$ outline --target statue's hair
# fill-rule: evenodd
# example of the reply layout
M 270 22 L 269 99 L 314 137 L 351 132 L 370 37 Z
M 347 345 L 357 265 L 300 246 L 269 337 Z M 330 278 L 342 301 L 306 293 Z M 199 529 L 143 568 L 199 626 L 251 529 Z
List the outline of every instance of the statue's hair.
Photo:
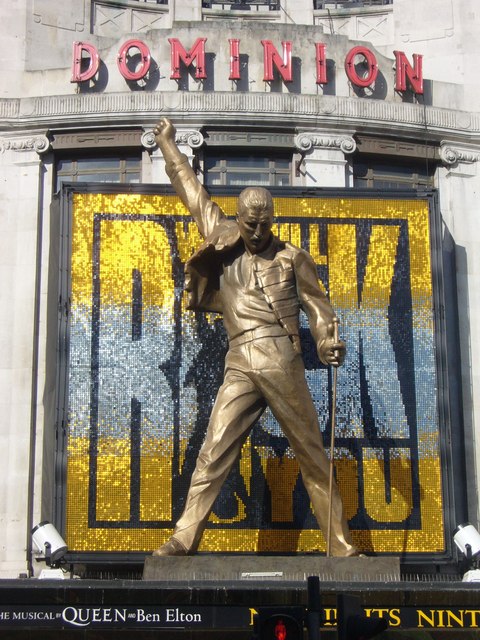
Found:
M 240 193 L 238 200 L 238 213 L 240 214 L 247 208 L 253 209 L 259 211 L 269 211 L 273 213 L 273 202 L 272 197 L 269 191 L 262 187 L 248 187 Z

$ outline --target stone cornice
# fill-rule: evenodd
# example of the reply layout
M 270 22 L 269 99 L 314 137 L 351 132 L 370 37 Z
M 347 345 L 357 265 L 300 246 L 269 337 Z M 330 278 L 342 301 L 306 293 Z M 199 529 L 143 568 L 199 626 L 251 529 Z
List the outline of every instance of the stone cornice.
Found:
M 255 126 L 293 126 L 305 128 L 322 126 L 359 132 L 391 132 L 393 127 L 396 134 L 437 141 L 445 139 L 466 140 L 475 143 L 480 142 L 480 113 L 470 113 L 413 104 L 334 96 L 301 95 L 284 93 L 213 93 L 199 92 L 174 92 L 81 94 L 0 100 L 0 130 L 50 128 L 59 131 L 73 127 L 96 128 L 100 126 L 153 125 L 161 114 L 177 117 L 196 126 L 203 124 L 231 125 L 234 120 L 250 121 Z

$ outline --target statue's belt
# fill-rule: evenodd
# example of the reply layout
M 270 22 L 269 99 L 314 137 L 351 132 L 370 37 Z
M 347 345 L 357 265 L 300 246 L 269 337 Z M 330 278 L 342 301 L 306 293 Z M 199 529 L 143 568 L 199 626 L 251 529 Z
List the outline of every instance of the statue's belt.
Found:
M 262 338 L 272 337 L 288 337 L 291 339 L 285 329 L 278 325 L 269 325 L 265 326 L 262 326 L 246 331 L 230 340 L 229 343 L 230 348 Z

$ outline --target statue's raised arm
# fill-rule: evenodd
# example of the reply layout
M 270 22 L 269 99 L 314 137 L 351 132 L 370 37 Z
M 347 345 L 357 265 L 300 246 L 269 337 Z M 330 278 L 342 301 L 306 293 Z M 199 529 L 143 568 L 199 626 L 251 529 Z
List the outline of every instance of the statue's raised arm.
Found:
M 208 237 L 225 216 L 216 203 L 212 201 L 191 167 L 185 154 L 180 151 L 175 140 L 176 130 L 170 119 L 162 118 L 154 128 L 155 140 L 164 157 L 166 165 L 166 171 L 176 192 L 192 215 L 203 237 Z

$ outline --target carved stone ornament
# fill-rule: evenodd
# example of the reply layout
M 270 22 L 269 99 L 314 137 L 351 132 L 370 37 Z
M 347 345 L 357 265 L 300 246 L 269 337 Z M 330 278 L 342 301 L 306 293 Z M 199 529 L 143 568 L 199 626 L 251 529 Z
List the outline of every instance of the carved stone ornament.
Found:
M 201 147 L 204 142 L 204 137 L 200 131 L 191 129 L 193 130 L 183 130 L 177 131 L 175 140 L 177 144 L 187 144 L 190 148 L 195 149 Z M 141 137 L 141 142 L 144 148 L 149 149 L 154 149 L 156 146 L 155 135 L 153 131 L 145 131 Z
M 476 162 L 480 159 L 480 151 L 475 151 L 471 149 L 453 146 L 445 142 L 442 142 L 440 148 L 440 157 L 443 163 L 450 166 L 460 163 L 468 163 L 468 164 Z
M 155 135 L 153 131 L 154 130 L 150 131 L 146 131 L 142 134 L 141 139 L 142 146 L 147 149 L 152 149 L 156 147 Z
M 198 148 L 202 146 L 204 142 L 204 138 L 201 132 L 197 130 L 177 130 L 176 137 L 176 144 L 186 144 L 193 149 Z
M 356 150 L 357 146 L 353 137 L 348 135 L 336 135 L 325 133 L 304 132 L 298 134 L 295 138 L 295 146 L 302 152 L 310 151 L 313 147 L 324 148 L 338 148 L 345 154 L 351 154 Z
M 19 151 L 19 152 L 26 151 L 36 151 L 40 155 L 47 152 L 50 147 L 50 141 L 46 135 L 39 135 L 37 136 L 32 136 L 25 138 L 12 138 L 0 140 L 1 149 L 2 153 L 8 150 Z

